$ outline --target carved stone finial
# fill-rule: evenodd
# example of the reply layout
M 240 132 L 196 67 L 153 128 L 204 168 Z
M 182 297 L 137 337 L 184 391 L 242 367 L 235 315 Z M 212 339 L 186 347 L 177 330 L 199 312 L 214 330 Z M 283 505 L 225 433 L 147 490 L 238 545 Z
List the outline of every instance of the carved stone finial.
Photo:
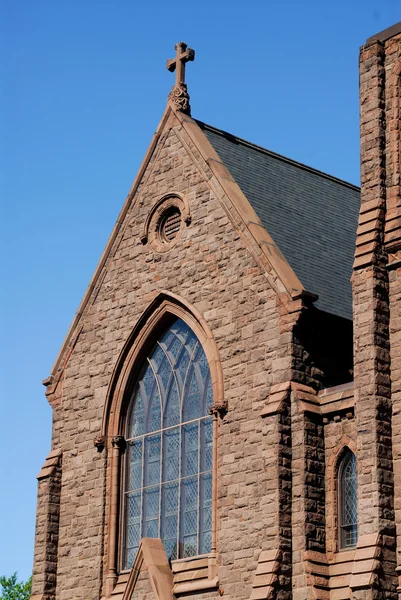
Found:
M 95 437 L 93 441 L 95 447 L 97 448 L 98 452 L 102 452 L 105 446 L 106 441 L 105 436 L 101 435 L 99 435 Z
M 187 87 L 185 83 L 182 83 L 178 86 L 174 86 L 168 96 L 169 100 L 175 105 L 176 109 L 190 116 L 191 111 L 190 106 L 190 97 L 187 91 Z
M 190 115 L 190 98 L 185 81 L 185 64 L 190 61 L 193 61 L 195 57 L 195 53 L 193 49 L 187 47 L 186 43 L 180 42 L 175 46 L 176 54 L 176 58 L 167 61 L 167 69 L 171 72 L 176 71 L 176 79 L 175 84 L 168 97 L 169 99 L 174 105 L 176 109 L 186 114 Z
M 220 415 L 222 418 L 228 409 L 228 402 L 225 400 L 222 401 L 214 403 L 212 407 L 210 408 L 209 413 L 212 415 Z
M 124 436 L 120 435 L 119 435 L 112 437 L 112 444 L 113 448 L 117 448 L 121 450 L 125 448 L 125 440 Z

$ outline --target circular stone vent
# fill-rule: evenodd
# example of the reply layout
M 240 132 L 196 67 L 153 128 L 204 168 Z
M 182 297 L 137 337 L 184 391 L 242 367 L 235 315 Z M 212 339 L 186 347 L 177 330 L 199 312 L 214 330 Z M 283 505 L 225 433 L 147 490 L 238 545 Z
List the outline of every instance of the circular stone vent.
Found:
M 166 243 L 168 243 L 175 239 L 181 227 L 182 220 L 181 213 L 178 208 L 175 207 L 165 212 L 161 219 L 160 226 L 160 236 L 162 240 Z

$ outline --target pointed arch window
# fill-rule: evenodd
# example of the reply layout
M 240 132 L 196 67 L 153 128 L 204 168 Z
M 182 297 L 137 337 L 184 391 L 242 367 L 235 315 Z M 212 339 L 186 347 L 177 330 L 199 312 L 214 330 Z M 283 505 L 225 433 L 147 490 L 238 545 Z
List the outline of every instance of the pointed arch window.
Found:
M 123 570 L 131 568 L 142 537 L 160 537 L 163 541 L 168 558 L 173 559 L 209 553 L 212 541 L 212 463 L 213 425 L 209 410 L 213 403 L 212 383 L 208 362 L 202 346 L 194 333 L 182 319 L 176 318 L 170 325 L 147 355 L 133 390 L 128 413 L 126 436 L 127 443 L 124 506 L 125 513 L 124 528 Z
M 339 543 L 340 549 L 350 548 L 356 545 L 358 537 L 357 493 L 356 455 L 347 448 L 340 462 L 338 472 L 338 483 Z

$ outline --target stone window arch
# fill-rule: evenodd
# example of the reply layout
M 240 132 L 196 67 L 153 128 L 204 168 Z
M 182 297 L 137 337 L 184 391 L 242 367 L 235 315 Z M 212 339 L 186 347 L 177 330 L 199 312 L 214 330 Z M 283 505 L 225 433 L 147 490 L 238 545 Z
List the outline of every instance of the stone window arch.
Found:
M 341 456 L 338 466 L 338 501 L 337 505 L 338 519 L 339 549 L 343 549 L 355 547 L 358 539 L 358 524 L 357 501 L 357 479 L 356 456 L 350 449 L 346 447 Z
M 163 291 L 153 295 L 153 299 L 136 324 L 120 353 L 108 388 L 104 409 L 101 434 L 95 443 L 100 450 L 104 445 L 107 449 L 106 496 L 106 535 L 105 539 L 107 560 L 105 583 L 105 594 L 111 594 L 120 572 L 130 569 L 133 553 L 128 557 L 128 548 L 136 548 L 135 543 L 130 546 L 126 542 L 128 533 L 125 513 L 127 506 L 125 495 L 138 490 L 128 489 L 130 475 L 127 470 L 131 449 L 142 435 L 142 448 L 145 449 L 145 437 L 164 433 L 170 428 L 181 426 L 181 444 L 187 433 L 183 426 L 196 422 L 199 430 L 212 420 L 212 441 L 208 432 L 203 435 L 200 442 L 203 446 L 197 460 L 212 461 L 212 467 L 186 475 L 200 478 L 204 474 L 212 473 L 211 506 L 211 527 L 209 510 L 207 526 L 203 530 L 199 515 L 201 508 L 197 506 L 197 524 L 196 545 L 189 551 L 182 524 L 178 526 L 176 554 L 180 557 L 187 552 L 191 554 L 208 554 L 208 563 L 215 570 L 217 540 L 216 519 L 218 432 L 220 425 L 219 415 L 223 415 L 227 409 L 224 393 L 222 368 L 218 350 L 211 331 L 202 315 L 184 299 L 172 293 Z M 171 350 L 169 343 L 164 338 L 170 333 L 177 336 L 171 329 L 180 326 L 183 345 L 191 343 L 195 352 L 191 365 L 198 375 L 203 371 L 203 378 L 198 378 L 197 383 L 203 387 L 200 413 L 193 418 L 187 404 L 183 406 L 179 424 L 170 424 L 155 431 L 135 432 L 135 405 L 138 409 L 136 390 L 145 376 L 146 364 L 153 360 L 153 352 L 163 352 L 163 361 Z M 151 422 L 154 415 L 151 408 L 147 415 L 147 423 Z M 185 382 L 181 382 L 181 399 L 186 393 Z M 178 480 L 160 481 L 160 491 L 164 485 Z M 164 528 L 158 523 L 158 533 L 163 538 Z M 164 544 L 173 559 L 172 545 Z M 210 493 L 209 487 L 206 506 L 202 507 L 209 509 Z M 143 483 L 145 464 L 142 465 L 142 478 Z M 141 485 L 141 495 L 146 486 Z M 165 349 L 157 350 L 164 343 Z M 210 459 L 210 446 L 213 451 Z M 160 413 L 160 420 L 165 417 Z

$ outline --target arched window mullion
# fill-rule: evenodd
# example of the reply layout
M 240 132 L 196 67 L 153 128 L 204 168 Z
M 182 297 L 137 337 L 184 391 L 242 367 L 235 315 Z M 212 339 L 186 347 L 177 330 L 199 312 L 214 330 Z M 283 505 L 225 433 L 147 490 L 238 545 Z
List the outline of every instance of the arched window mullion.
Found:
M 196 343 L 192 352 L 192 353 L 187 352 L 190 356 L 190 360 L 187 367 L 185 377 L 183 383 L 181 397 L 182 395 L 181 402 L 181 414 L 183 413 L 184 407 L 184 394 L 187 386 L 188 376 L 190 371 L 193 366 L 192 362 L 195 355 L 195 353 L 197 349 L 198 343 Z M 183 422 L 182 418 L 180 422 Z

